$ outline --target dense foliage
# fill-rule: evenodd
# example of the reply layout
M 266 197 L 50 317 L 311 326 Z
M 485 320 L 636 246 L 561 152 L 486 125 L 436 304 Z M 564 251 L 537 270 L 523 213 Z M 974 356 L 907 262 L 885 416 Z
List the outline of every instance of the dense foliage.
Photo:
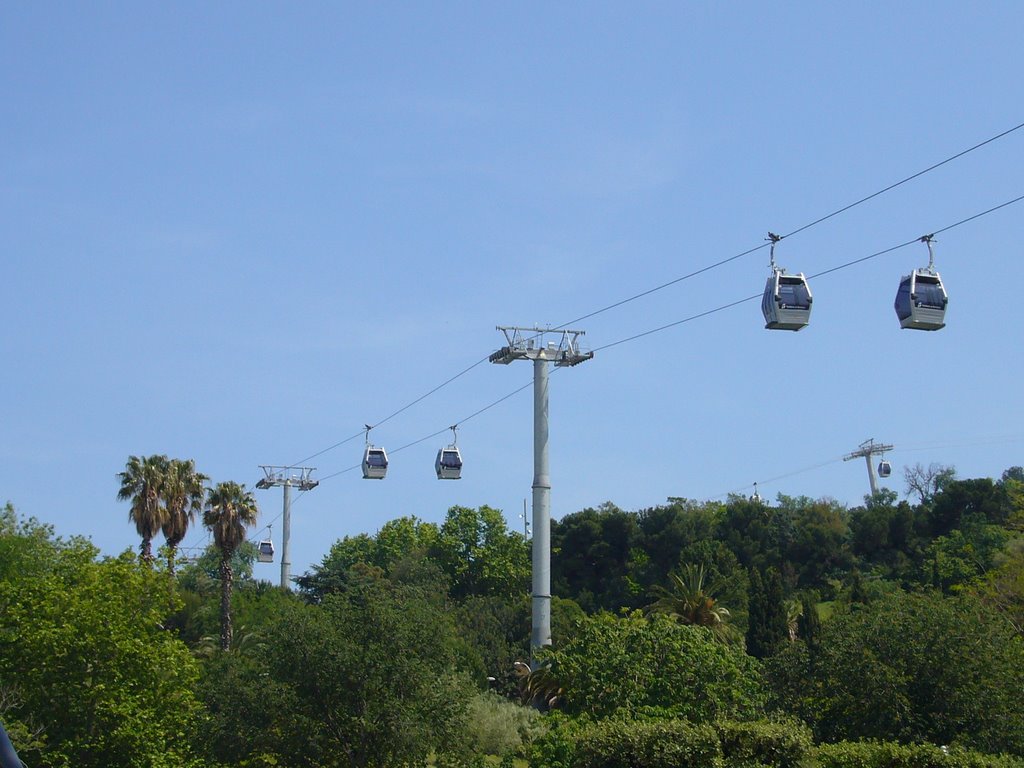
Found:
M 21 738 L 22 758 L 31 764 L 56 768 L 126 766 L 142 768 L 171 768 L 191 764 L 189 736 L 200 719 L 200 705 L 194 692 L 200 670 L 185 645 L 160 625 L 169 608 L 166 578 L 139 565 L 132 554 L 96 562 L 97 551 L 84 540 L 57 541 L 50 530 L 30 520 L 17 526 L 8 506 L 0 539 L 0 672 L 2 718 L 14 734 L 33 735 L 27 744 Z
M 665 615 L 654 615 L 649 618 L 635 612 L 623 617 L 603 613 L 583 620 L 572 639 L 541 657 L 549 666 L 551 675 L 562 689 L 560 708 L 569 713 L 603 717 L 655 708 L 694 722 L 709 722 L 721 717 L 749 716 L 758 711 L 763 695 L 757 662 L 737 647 L 717 642 L 709 628 L 678 623 Z
M 100 558 L 88 541 L 58 539 L 46 525 L 19 519 L 10 504 L 0 513 L 0 719 L 27 764 L 49 767 L 450 766 L 662 766 L 1018 766 L 1024 757 L 1024 470 L 1014 466 L 997 479 L 961 479 L 940 464 L 906 470 L 906 500 L 884 489 L 850 510 L 828 499 L 730 497 L 725 503 L 672 499 L 665 505 L 630 513 L 608 502 L 552 523 L 552 648 L 530 650 L 529 543 L 493 508 L 452 507 L 439 524 L 408 516 L 334 543 L 319 564 L 295 579 L 295 592 L 252 579 L 253 548 L 245 539 L 256 513 L 250 493 L 230 482 L 209 488 L 191 460 L 132 456 L 119 478 L 143 555 Z M 174 548 L 201 506 L 216 543 L 192 563 L 175 563 Z M 163 532 L 166 561 L 152 556 L 152 538 Z

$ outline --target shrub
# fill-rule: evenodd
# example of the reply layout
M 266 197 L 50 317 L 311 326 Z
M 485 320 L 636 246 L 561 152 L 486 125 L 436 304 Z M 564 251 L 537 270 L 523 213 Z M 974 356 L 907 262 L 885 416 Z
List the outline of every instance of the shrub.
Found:
M 602 721 L 583 732 L 578 743 L 574 768 L 703 768 L 715 768 L 723 765 L 722 751 L 714 728 L 706 725 L 693 725 L 683 720 L 647 721 L 614 720 Z
M 931 744 L 918 744 L 904 745 L 893 742 L 865 741 L 861 742 L 844 742 L 820 745 L 816 751 L 818 768 L 1024 768 L 1024 760 L 1004 755 L 996 756 L 955 748 L 947 750 Z
M 811 754 L 812 748 L 811 732 L 805 724 L 796 720 L 784 720 L 776 721 L 761 720 L 749 722 L 722 721 L 714 724 L 728 768 L 755 768 L 761 766 L 770 766 L 774 768 L 796 768 Z
M 531 765 L 537 768 L 692 768 L 725 768 L 716 730 L 710 725 L 696 725 L 680 719 L 639 721 L 622 719 L 607 719 L 593 723 L 565 718 L 555 718 L 555 726 L 534 745 Z
M 471 750 L 475 753 L 502 756 L 509 753 L 520 752 L 546 729 L 541 715 L 537 710 L 514 703 L 492 692 L 487 692 L 470 699 L 467 716 L 467 736 Z

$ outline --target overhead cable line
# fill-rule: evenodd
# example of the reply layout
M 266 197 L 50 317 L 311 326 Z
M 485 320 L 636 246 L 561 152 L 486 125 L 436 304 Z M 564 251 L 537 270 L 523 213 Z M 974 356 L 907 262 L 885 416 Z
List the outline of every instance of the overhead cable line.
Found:
M 624 344 L 693 321 L 755 299 L 760 299 L 763 294 L 759 293 L 690 315 L 675 322 L 596 347 L 595 352 Z M 914 238 L 905 242 L 821 271 L 811 275 L 812 279 L 850 267 L 920 242 L 922 238 Z M 1013 199 L 962 219 L 934 231 L 933 234 L 947 231 L 1024 200 L 1024 194 Z M 529 386 L 531 382 L 512 391 L 458 423 L 462 423 L 496 406 Z M 402 446 L 393 453 L 406 449 L 445 432 L 452 427 L 446 427 L 426 436 Z M 356 469 L 360 466 L 358 464 L 320 479 L 326 480 Z
M 982 438 L 971 438 L 964 441 L 940 443 L 920 446 L 900 446 L 893 449 L 890 453 L 897 454 L 929 451 L 950 448 L 956 448 L 1019 442 L 1024 441 L 1024 435 L 1005 435 Z M 708 499 L 717 499 L 728 496 L 739 494 L 758 485 L 764 485 L 827 466 L 842 461 L 842 456 L 780 475 L 736 488 L 734 490 L 712 496 Z
M 471 419 L 483 413 L 533 385 L 532 380 L 455 423 L 460 426 Z M 438 436 L 448 431 L 451 427 L 449 426 L 416 440 L 406 444 L 389 452 L 394 454 Z M 334 477 L 353 471 L 360 468 L 362 464 L 358 464 L 320 478 L 320 481 L 323 482 Z
M 761 297 L 758 293 L 644 332 L 595 348 L 595 352 L 615 347 L 730 308 Z M 916 237 L 907 241 L 811 275 L 812 279 L 820 277 L 848 268 L 919 242 L 921 238 Z M 946 232 L 1024 200 L 1024 194 L 1009 200 L 934 231 L 931 236 Z M 530 381 L 457 422 L 461 424 L 487 411 L 531 386 L 534 382 Z M 386 418 L 392 418 L 488 359 L 484 358 L 406 406 Z M 448 431 L 449 426 L 395 449 L 393 454 L 414 446 Z M 833 463 L 837 459 L 760 482 L 768 483 Z M 300 464 L 365 434 L 361 432 L 303 460 Z M 320 483 L 360 468 L 360 463 L 321 478 Z M 293 504 L 303 497 L 304 492 L 300 492 Z M 733 492 L 728 492 L 711 498 L 718 498 Z M 276 522 L 280 514 L 269 523 Z M 927 450 L 910 448 L 904 450 Z M 739 490 L 752 487 L 748 485 Z
M 784 235 L 778 236 L 779 240 L 790 237 L 813 227 L 924 175 L 1012 133 L 1024 127 L 1023 122 L 911 175 L 804 225 Z M 763 243 L 732 256 L 677 278 L 564 323 L 563 326 L 572 325 L 656 292 L 724 265 L 769 246 L 769 243 Z
M 488 361 L 488 357 L 484 357 L 432 389 L 373 425 L 371 426 L 375 428 L 383 424 L 407 410 L 483 363 Z M 365 429 L 313 454 L 294 464 L 301 465 L 312 459 L 332 450 L 365 434 Z
M 718 307 L 695 314 L 674 322 L 595 348 L 594 352 L 611 348 L 710 315 L 752 300 L 762 298 L 762 292 L 727 303 Z M 921 237 L 916 237 L 910 240 L 808 276 L 810 280 L 815 279 L 878 257 L 920 242 Z M 932 236 L 950 230 L 1024 200 L 1024 194 L 1015 198 L 963 219 L 931 233 Z
M 780 237 L 780 240 L 793 236 L 867 202 L 1023 128 L 1024 122 L 1017 125 L 946 158 L 928 167 L 816 219 Z M 624 305 L 727 264 L 767 247 L 769 243 L 761 244 L 619 301 L 554 327 L 560 328 L 569 326 Z M 376 423 L 372 427 L 382 425 L 458 379 L 481 364 L 488 361 L 486 357 L 479 360 Z M 295 463 L 299 465 L 363 436 L 366 432 L 360 431 Z M 652 333 L 753 299 L 749 297 L 733 303 L 647 333 Z

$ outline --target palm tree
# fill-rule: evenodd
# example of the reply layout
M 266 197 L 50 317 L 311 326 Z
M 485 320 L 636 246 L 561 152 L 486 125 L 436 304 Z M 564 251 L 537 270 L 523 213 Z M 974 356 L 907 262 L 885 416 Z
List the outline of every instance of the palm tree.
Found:
M 674 573 L 670 575 L 672 589 L 660 588 L 661 598 L 646 608 L 648 614 L 659 613 L 668 615 L 681 623 L 708 627 L 716 639 L 722 642 L 735 642 L 738 638 L 735 628 L 729 623 L 730 611 L 726 608 L 717 604 L 715 596 L 716 589 L 706 584 L 706 573 L 703 565 L 686 564 L 681 575 Z
M 168 549 L 168 570 L 173 579 L 175 572 L 175 559 L 177 547 L 185 537 L 189 526 L 203 506 L 206 489 L 205 484 L 210 478 L 196 471 L 194 460 L 170 460 L 161 493 L 167 514 L 162 529 Z
M 230 648 L 232 641 L 232 630 L 230 604 L 233 576 L 231 560 L 235 552 L 244 541 L 246 529 L 257 522 L 258 508 L 253 494 L 242 485 L 231 481 L 221 483 L 209 490 L 202 522 L 213 534 L 215 544 L 221 552 L 220 574 L 221 580 L 221 647 L 223 651 Z
M 164 454 L 145 457 L 130 456 L 124 471 L 118 474 L 121 484 L 117 497 L 120 501 L 131 501 L 129 520 L 134 523 L 142 541 L 140 548 L 140 559 L 149 565 L 153 562 L 152 547 L 152 540 L 164 524 L 167 514 L 166 508 L 161 503 L 161 494 L 169 463 L 168 459 Z

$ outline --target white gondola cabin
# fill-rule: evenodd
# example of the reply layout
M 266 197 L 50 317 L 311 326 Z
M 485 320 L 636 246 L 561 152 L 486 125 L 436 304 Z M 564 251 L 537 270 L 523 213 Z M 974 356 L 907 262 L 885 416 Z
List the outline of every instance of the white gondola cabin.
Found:
M 463 461 L 459 449 L 454 444 L 446 447 L 439 449 L 435 462 L 435 468 L 438 479 L 460 479 Z
M 384 448 L 367 445 L 363 456 L 362 465 L 363 479 L 384 479 L 387 472 L 388 461 L 386 452 Z
M 263 563 L 273 563 L 274 547 L 271 540 L 267 539 L 259 542 L 257 553 L 257 561 Z
M 798 331 L 809 324 L 813 299 L 807 280 L 802 273 L 789 275 L 782 268 L 774 267 L 772 275 L 768 278 L 762 300 L 762 309 L 767 329 Z
M 944 320 L 948 298 L 939 273 L 930 268 L 915 269 L 911 274 L 902 277 L 894 303 L 894 307 L 900 323 L 900 328 L 937 331 L 945 326 Z
M 889 461 L 883 459 L 878 466 L 878 475 L 883 478 L 888 478 L 891 474 L 891 465 Z

